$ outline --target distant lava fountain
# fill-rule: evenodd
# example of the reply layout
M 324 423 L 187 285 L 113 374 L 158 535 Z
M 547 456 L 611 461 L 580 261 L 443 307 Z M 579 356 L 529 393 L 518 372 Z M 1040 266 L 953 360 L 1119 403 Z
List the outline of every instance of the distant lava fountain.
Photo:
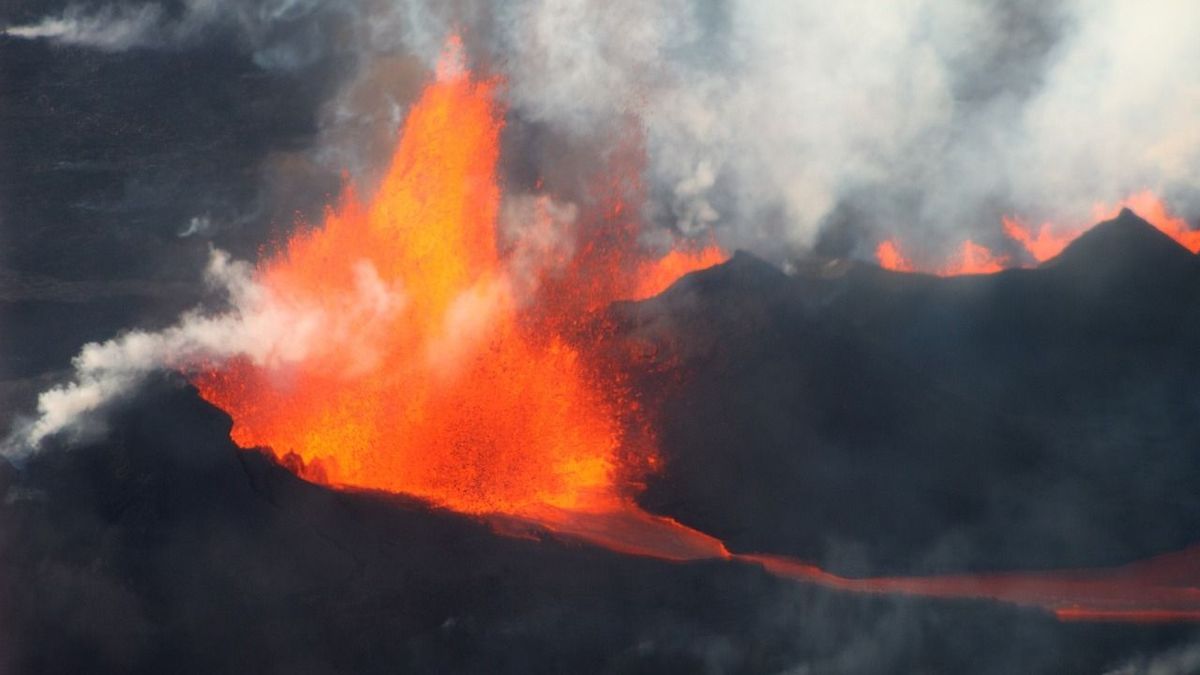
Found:
M 996 254 L 986 247 L 969 240 L 964 241 L 959 251 L 947 262 L 929 267 L 919 267 L 903 254 L 899 243 L 894 238 L 880 241 L 875 250 L 875 257 L 880 266 L 893 271 L 908 272 L 922 271 L 944 276 L 993 273 L 1012 266 L 1008 257 Z M 1183 218 L 1171 212 L 1160 198 L 1151 191 L 1147 190 L 1133 194 L 1114 205 L 1096 204 L 1092 209 L 1093 222 L 1115 218 L 1123 208 L 1128 208 L 1193 253 L 1200 253 L 1200 229 L 1192 229 Z M 1002 223 L 1004 234 L 1019 245 L 1034 263 L 1044 262 L 1056 256 L 1088 228 L 1088 224 L 1061 225 L 1047 222 L 1040 225 L 1036 230 L 1023 220 L 1014 216 L 1003 216 Z
M 1191 229 L 1185 220 L 1171 212 L 1159 197 L 1147 190 L 1132 195 L 1114 205 L 1098 204 L 1093 207 L 1093 220 L 1107 220 L 1117 217 L 1122 208 L 1128 208 L 1193 253 L 1200 253 L 1200 230 Z M 1034 235 L 1032 229 L 1016 218 L 1005 217 L 1003 221 L 1005 232 L 1009 237 L 1020 243 L 1034 260 L 1042 262 L 1057 255 L 1072 241 L 1086 230 L 1086 226 L 1078 225 L 1064 227 L 1049 223 L 1043 223 Z
M 1189 596 L 1173 603 L 1178 579 L 1155 566 L 1151 585 L 1127 581 L 1121 572 L 893 579 L 844 579 L 790 558 L 734 554 L 712 536 L 642 510 L 633 501 L 637 484 L 657 463 L 653 433 L 639 427 L 639 403 L 598 350 L 580 342 L 590 314 L 617 300 L 654 296 L 681 275 L 725 260 L 717 246 L 681 247 L 659 257 L 645 251 L 623 198 L 638 193 L 636 160 L 624 167 L 618 152 L 617 175 L 597 188 L 601 208 L 579 217 L 569 252 L 556 249 L 530 264 L 527 247 L 498 241 L 500 194 L 496 173 L 502 114 L 493 100 L 499 81 L 474 79 L 461 62 L 461 44 L 451 38 L 437 75 L 408 114 L 392 163 L 375 196 L 365 204 L 349 191 L 338 209 L 330 209 L 321 228 L 295 234 L 279 254 L 259 264 L 255 279 L 278 303 L 322 308 L 326 316 L 352 316 L 364 301 L 370 306 L 352 331 L 329 335 L 330 347 L 283 367 L 259 366 L 245 358 L 207 366 L 193 377 L 202 395 L 233 417 L 232 437 L 242 447 L 267 447 L 302 477 L 334 486 L 368 488 L 415 495 L 446 508 L 487 518 L 500 531 L 525 532 L 532 526 L 580 538 L 621 552 L 675 560 L 719 558 L 757 564 L 779 575 L 853 591 L 993 599 L 1053 609 L 1061 618 L 1184 619 L 1200 616 L 1200 601 Z M 964 248 L 963 267 L 994 265 L 979 251 Z

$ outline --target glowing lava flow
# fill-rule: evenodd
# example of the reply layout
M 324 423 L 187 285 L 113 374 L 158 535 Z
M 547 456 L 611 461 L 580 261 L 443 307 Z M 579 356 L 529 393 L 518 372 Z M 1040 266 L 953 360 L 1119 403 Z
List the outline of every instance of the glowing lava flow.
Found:
M 1013 572 L 913 577 L 847 578 L 830 574 L 819 569 L 784 557 L 761 555 L 739 556 L 758 563 L 774 573 L 846 591 L 877 594 L 904 595 L 934 598 L 989 600 L 1048 610 L 1062 621 L 1115 621 L 1137 623 L 1200 621 L 1200 589 L 1195 586 L 1199 580 L 1200 546 L 1120 567 L 1104 569 L 1062 570 L 1039 572 Z
M 845 592 L 944 599 L 992 601 L 1048 611 L 1061 621 L 1117 622 L 1134 623 L 1200 622 L 1200 546 L 1115 568 L 943 575 L 939 576 L 854 578 L 835 575 L 807 562 L 779 555 L 730 553 L 720 540 L 676 522 L 633 509 L 616 514 L 601 516 L 563 512 L 541 514 L 535 524 L 620 552 L 675 561 L 721 559 L 758 565 L 774 575 Z M 502 523 L 500 531 L 510 530 L 512 523 Z
M 893 239 L 881 241 L 875 251 L 876 260 L 883 269 L 903 272 L 928 271 L 941 276 L 993 273 L 1009 267 L 1009 258 L 995 254 L 988 248 L 968 240 L 964 242 L 958 254 L 947 263 L 927 270 L 918 268 L 900 253 L 899 244 Z M 1098 204 L 1093 207 L 1093 221 L 1102 221 L 1116 218 L 1123 208 L 1128 208 L 1193 253 L 1200 253 L 1200 229 L 1191 229 L 1185 219 L 1172 213 L 1154 193 L 1148 190 L 1131 195 L 1114 205 Z M 1017 217 L 1003 216 L 1002 223 L 1004 234 L 1020 245 L 1037 264 L 1056 256 L 1087 229 L 1087 225 L 1062 226 L 1047 222 L 1040 225 L 1036 230 Z
M 364 205 L 349 193 L 339 209 L 330 211 L 322 228 L 294 235 L 280 255 L 261 264 L 255 278 L 266 294 L 286 305 L 321 308 L 326 316 L 361 316 L 352 329 L 327 336 L 338 344 L 272 368 L 241 360 L 211 366 L 193 377 L 204 398 L 232 414 L 234 440 L 244 447 L 266 446 L 304 478 L 337 486 L 372 488 L 419 496 L 450 509 L 487 518 L 499 531 L 517 534 L 543 529 L 626 553 L 672 560 L 721 559 L 754 563 L 780 575 L 851 591 L 991 599 L 1048 608 L 1064 619 L 1200 617 L 1200 601 L 1175 562 L 1150 561 L 1148 570 L 890 579 L 844 579 L 795 560 L 772 556 L 732 554 L 718 539 L 635 506 L 632 487 L 655 463 L 652 434 L 632 435 L 626 429 L 638 419 L 638 405 L 624 388 L 603 375 L 605 363 L 565 337 L 581 325 L 580 317 L 617 299 L 655 295 L 684 273 L 723 261 L 724 253 L 714 246 L 650 256 L 639 248 L 637 221 L 628 216 L 620 174 L 602 189 L 603 212 L 582 216 L 570 254 L 552 254 L 554 264 L 532 265 L 535 283 L 515 282 L 515 253 L 502 251 L 496 235 L 500 195 L 496 175 L 501 118 L 492 98 L 498 82 L 474 80 L 462 65 L 453 39 L 437 77 L 410 111 L 389 171 L 374 198 Z M 991 264 L 976 251 L 964 249 L 964 266 Z M 363 301 L 370 311 L 354 313 Z

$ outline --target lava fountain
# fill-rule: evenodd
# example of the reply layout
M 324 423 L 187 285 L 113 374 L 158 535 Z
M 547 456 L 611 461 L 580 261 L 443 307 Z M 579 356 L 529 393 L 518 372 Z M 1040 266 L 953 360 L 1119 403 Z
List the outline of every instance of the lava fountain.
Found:
M 723 261 L 724 253 L 714 246 L 678 249 L 660 258 L 639 249 L 634 226 L 620 202 L 605 206 L 606 237 L 578 241 L 567 264 L 534 269 L 540 283 L 520 285 L 496 234 L 501 195 L 496 173 L 502 117 L 494 98 L 501 81 L 474 79 L 462 64 L 460 42 L 450 40 L 435 78 L 411 109 L 387 173 L 373 198 L 363 204 L 349 191 L 320 228 L 293 235 L 278 255 L 260 264 L 255 279 L 274 296 L 294 304 L 321 307 L 333 315 L 344 310 L 345 298 L 374 293 L 390 311 L 373 311 L 353 337 L 354 348 L 328 350 L 279 370 L 236 360 L 205 369 L 193 378 L 203 396 L 233 416 L 232 438 L 243 447 L 266 446 L 310 481 L 407 493 L 460 512 L 478 514 L 541 515 L 541 520 L 566 521 L 562 514 L 619 512 L 629 504 L 629 482 L 653 462 L 653 442 L 624 433 L 638 405 L 598 362 L 563 337 L 586 308 L 658 293 L 683 273 Z
M 577 219 L 572 246 L 529 264 L 527 248 L 497 239 L 501 195 L 496 170 L 502 116 L 494 98 L 501 81 L 476 79 L 463 67 L 460 42 L 451 39 L 433 81 L 408 113 L 392 162 L 374 197 L 364 203 L 350 190 L 319 228 L 297 233 L 256 269 L 256 282 L 281 303 L 320 308 L 329 316 L 351 315 L 353 330 L 328 335 L 329 348 L 276 367 L 240 359 L 209 365 L 192 377 L 203 397 L 232 415 L 232 438 L 243 447 L 266 447 L 302 477 L 336 487 L 374 489 L 417 496 L 448 509 L 485 518 L 501 532 L 526 533 L 533 528 L 564 534 L 626 553 L 676 560 L 725 559 L 757 564 L 776 574 L 850 591 L 983 598 L 1048 608 L 1064 619 L 1172 620 L 1200 618 L 1200 599 L 1176 577 L 1177 558 L 1149 563 L 1151 570 L 889 579 L 846 579 L 786 557 L 730 553 L 721 541 L 672 520 L 644 512 L 633 501 L 639 481 L 658 464 L 652 431 L 640 427 L 637 397 L 611 373 L 620 370 L 577 338 L 587 316 L 617 300 L 654 296 L 684 273 L 719 263 L 726 255 L 714 245 L 678 248 L 657 257 L 641 247 L 638 222 L 624 200 L 638 195 L 637 143 L 616 156 L 614 176 L 598 188 L 600 208 Z M 993 265 L 980 251 L 964 250 L 964 268 Z M 365 297 L 371 311 L 353 314 Z M 547 219 L 533 229 L 554 227 Z

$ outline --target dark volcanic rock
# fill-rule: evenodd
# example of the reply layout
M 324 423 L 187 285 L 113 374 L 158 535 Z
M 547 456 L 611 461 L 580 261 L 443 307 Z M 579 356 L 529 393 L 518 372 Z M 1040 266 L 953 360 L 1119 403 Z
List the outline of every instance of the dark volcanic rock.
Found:
M 1077 274 L 1089 273 L 1099 275 L 1137 274 L 1152 278 L 1170 278 L 1180 270 L 1194 269 L 1198 262 L 1195 256 L 1173 239 L 1128 209 L 1123 209 L 1115 219 L 1101 222 L 1072 242 L 1057 256 L 1043 263 L 1043 268 L 1068 268 Z
M 303 482 L 261 453 L 239 451 L 228 441 L 229 420 L 177 381 L 157 381 L 111 416 L 111 430 L 104 439 L 73 447 L 51 448 L 25 462 L 15 488 L 0 506 L 0 672 L 25 673 L 397 673 L 612 673 L 774 672 L 810 668 L 817 672 L 1090 672 L 1188 639 L 1190 628 L 1062 625 L 1043 613 L 980 603 L 929 602 L 842 595 L 777 579 L 752 566 L 723 563 L 670 564 L 553 540 L 536 541 L 498 536 L 481 522 L 390 495 L 333 491 Z
M 647 507 L 724 538 L 735 550 L 792 553 L 849 574 L 1115 565 L 1200 542 L 1200 360 L 1200 265 L 1197 258 L 1130 212 L 1091 230 L 1043 268 L 947 279 L 849 265 L 836 274 L 814 273 L 824 267 L 811 264 L 790 278 L 743 257 L 685 279 L 659 298 L 614 310 L 623 337 L 653 344 L 660 358 L 639 376 L 661 403 L 657 423 L 668 465 L 641 498 Z

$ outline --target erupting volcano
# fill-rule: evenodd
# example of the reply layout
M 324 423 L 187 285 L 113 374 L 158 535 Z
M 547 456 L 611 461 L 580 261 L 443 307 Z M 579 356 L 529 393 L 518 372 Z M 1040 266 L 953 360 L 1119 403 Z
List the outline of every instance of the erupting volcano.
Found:
M 567 2 L 77 0 L 3 4 L 0 23 L 0 673 L 614 673 L 1175 672 L 1200 665 L 1200 185 L 1200 135 L 1187 103 L 1200 89 L 1200 3 L 1082 2 Z
M 522 514 L 548 507 L 578 512 L 611 511 L 626 503 L 628 482 L 654 462 L 653 446 L 622 431 L 637 411 L 637 403 L 593 357 L 565 339 L 565 332 L 584 312 L 622 298 L 636 299 L 656 294 L 682 274 L 721 262 L 725 255 L 715 246 L 675 250 L 660 258 L 640 249 L 632 210 L 608 203 L 591 238 L 576 240 L 569 260 L 536 260 L 517 271 L 512 250 L 522 247 L 520 240 L 504 248 L 496 233 L 501 193 L 496 174 L 501 116 L 494 100 L 500 81 L 475 79 L 463 68 L 458 40 L 451 40 L 433 81 L 409 112 L 389 170 L 373 198 L 363 205 L 349 192 L 320 228 L 294 235 L 278 256 L 261 264 L 257 277 L 265 291 L 282 303 L 320 307 L 335 315 L 367 296 L 371 307 L 352 335 L 329 335 L 330 349 L 282 371 L 237 361 L 205 370 L 195 380 L 204 397 L 234 415 L 233 437 L 241 446 L 267 446 L 308 478 L 329 484 L 405 492 L 462 512 Z
M 991 599 L 1052 609 L 1063 619 L 1179 620 L 1200 617 L 1200 602 L 1154 562 L 1126 571 L 911 578 L 847 579 L 782 556 L 730 553 L 721 541 L 670 519 L 646 513 L 633 502 L 637 484 L 658 465 L 657 450 L 633 393 L 580 331 L 584 318 L 618 299 L 641 299 L 657 294 L 683 274 L 720 263 L 726 255 L 716 246 L 678 248 L 658 257 L 642 248 L 637 221 L 621 187 L 632 177 L 618 174 L 601 192 L 605 202 L 582 220 L 568 253 L 514 263 L 525 243 L 499 239 L 497 225 L 501 193 L 496 174 L 501 115 L 494 98 L 501 81 L 476 79 L 463 67 L 457 41 L 450 41 L 436 77 L 410 111 L 391 165 L 374 197 L 364 204 L 350 191 L 319 228 L 295 234 L 278 255 L 260 264 L 256 281 L 279 303 L 321 307 L 332 315 L 349 311 L 356 320 L 354 334 L 329 335 L 329 349 L 278 369 L 239 360 L 208 367 L 193 378 L 205 398 L 233 415 L 233 439 L 243 447 L 265 446 L 292 469 L 313 482 L 412 494 L 454 511 L 485 516 L 502 532 L 536 525 L 627 553 L 677 560 L 716 558 L 756 563 L 777 574 L 850 591 Z M 943 275 L 984 273 L 1001 270 L 1007 261 L 968 240 L 959 257 L 939 270 Z M 1062 248 L 1045 230 L 1034 239 L 1008 220 L 1005 227 L 1039 259 Z M 880 244 L 880 261 L 892 269 L 915 269 L 893 241 Z M 538 208 L 538 229 L 557 226 Z

